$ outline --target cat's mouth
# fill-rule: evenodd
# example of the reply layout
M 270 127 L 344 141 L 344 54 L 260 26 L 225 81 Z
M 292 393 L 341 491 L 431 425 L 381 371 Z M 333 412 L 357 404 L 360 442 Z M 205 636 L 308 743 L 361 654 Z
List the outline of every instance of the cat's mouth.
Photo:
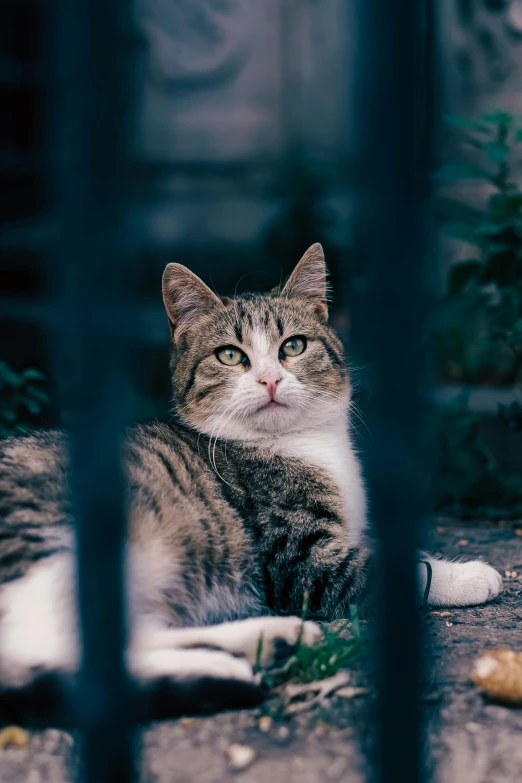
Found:
M 272 410 L 280 408 L 284 408 L 288 406 L 274 399 L 270 399 L 270 400 L 257 408 L 256 413 L 263 411 Z

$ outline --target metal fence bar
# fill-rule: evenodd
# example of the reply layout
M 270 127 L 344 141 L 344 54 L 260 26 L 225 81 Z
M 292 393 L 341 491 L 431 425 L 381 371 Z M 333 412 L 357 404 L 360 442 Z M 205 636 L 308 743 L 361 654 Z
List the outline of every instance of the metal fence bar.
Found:
M 55 90 L 53 110 L 54 183 L 60 229 L 53 257 L 56 281 L 63 295 L 66 324 L 57 346 L 64 409 L 71 415 L 72 486 L 77 526 L 78 586 L 82 652 L 79 686 L 72 703 L 75 723 L 81 729 L 83 763 L 80 778 L 88 783 L 124 783 L 133 777 L 129 712 L 129 691 L 124 663 L 125 636 L 124 563 L 125 515 L 123 478 L 121 468 L 121 440 L 127 419 L 129 391 L 125 370 L 128 349 L 121 327 L 127 315 L 122 295 L 129 258 L 125 237 L 125 184 L 130 97 L 126 88 L 132 70 L 126 56 L 130 13 L 128 0 L 63 0 L 54 11 L 55 50 L 51 54 Z
M 379 780 L 392 783 L 415 783 L 424 777 L 421 753 L 422 728 L 419 701 L 420 663 L 419 615 L 416 605 L 415 561 L 421 515 L 420 508 L 421 366 L 422 278 L 424 208 L 428 176 L 419 164 L 419 144 L 424 116 L 423 3 L 418 0 L 360 0 L 358 39 L 362 45 L 358 66 L 359 100 L 356 117 L 358 125 L 363 207 L 361 219 L 368 265 L 369 295 L 363 328 L 371 363 L 372 411 L 370 427 L 368 476 L 372 499 L 372 516 L 379 542 L 378 573 L 378 638 L 376 650 L 380 682 L 379 718 L 380 734 L 376 763 Z

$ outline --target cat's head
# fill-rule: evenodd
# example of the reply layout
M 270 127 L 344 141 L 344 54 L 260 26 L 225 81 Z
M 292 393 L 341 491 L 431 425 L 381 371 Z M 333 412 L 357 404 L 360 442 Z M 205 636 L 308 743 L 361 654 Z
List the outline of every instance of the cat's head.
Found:
M 305 253 L 285 285 L 267 294 L 245 295 L 232 298 L 219 298 L 195 275 L 183 266 L 173 263 L 166 267 L 163 278 L 163 298 L 171 326 L 174 403 L 179 414 L 187 424 L 214 437 L 242 440 L 252 440 L 318 428 L 337 422 L 341 427 L 349 400 L 349 380 L 340 341 L 327 325 L 327 274 L 322 247 L 316 243 Z

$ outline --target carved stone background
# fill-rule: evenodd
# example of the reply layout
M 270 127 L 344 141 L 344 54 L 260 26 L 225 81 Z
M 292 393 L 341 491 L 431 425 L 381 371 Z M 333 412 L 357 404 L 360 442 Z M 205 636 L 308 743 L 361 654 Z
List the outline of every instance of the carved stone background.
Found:
M 340 123 L 351 67 L 347 49 L 353 51 L 353 24 L 342 0 L 204 0 L 136 0 L 135 15 L 143 41 L 141 65 L 142 104 L 141 145 L 146 155 L 154 159 L 187 161 L 204 159 L 223 162 L 272 159 L 283 156 L 289 134 L 312 137 L 331 156 L 341 137 Z
M 274 122 L 275 114 L 276 83 L 279 71 L 278 54 L 271 30 L 277 29 L 277 2 L 252 3 L 246 0 L 138 0 L 136 11 L 145 42 L 142 70 L 142 147 L 146 156 L 153 160 L 189 162 L 242 160 L 255 149 L 261 154 L 269 152 L 277 141 L 278 127 Z
M 442 0 L 442 32 L 441 39 L 444 55 L 444 66 L 447 74 L 446 89 L 446 101 L 453 111 L 469 115 L 500 108 L 517 112 L 522 112 L 522 0 Z
M 522 0 L 441 0 L 440 34 L 444 91 L 443 98 L 445 111 L 450 114 L 472 117 L 499 109 L 522 115 Z M 445 290 L 448 272 L 453 262 L 469 258 L 470 248 L 467 244 L 445 237 L 439 237 L 439 262 L 436 282 L 441 291 Z M 480 209 L 489 193 L 487 184 L 470 181 L 453 186 L 452 195 Z M 455 152 L 462 153 L 453 148 L 456 136 L 448 134 L 442 154 L 453 161 Z
M 137 0 L 135 7 L 136 18 L 146 40 L 148 52 L 148 69 L 150 78 L 163 90 L 168 91 L 179 87 L 194 88 L 218 84 L 238 71 L 247 53 L 248 39 L 247 30 L 248 24 L 245 20 L 246 4 L 239 0 L 142 0 Z
M 348 171 L 353 154 L 355 52 L 358 44 L 354 2 L 343 0 L 135 0 L 135 14 L 143 45 L 139 64 L 141 108 L 137 144 L 143 160 L 167 165 L 157 195 L 156 204 L 136 217 L 146 222 L 151 239 L 170 248 L 190 243 L 243 245 L 255 241 L 282 205 L 278 191 L 289 149 L 320 169 L 331 190 L 330 200 L 348 215 L 351 195 L 338 176 L 341 164 Z M 440 23 L 446 109 L 459 114 L 473 114 L 499 107 L 522 113 L 522 0 L 436 0 Z

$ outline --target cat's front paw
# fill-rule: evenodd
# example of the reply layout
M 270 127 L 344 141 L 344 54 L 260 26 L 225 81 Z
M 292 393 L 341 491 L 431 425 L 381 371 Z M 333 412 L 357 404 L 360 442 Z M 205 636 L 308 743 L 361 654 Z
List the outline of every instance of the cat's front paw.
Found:
M 321 629 L 315 622 L 309 621 L 302 622 L 300 618 L 293 616 L 287 617 L 265 617 L 257 618 L 256 639 L 256 650 L 257 662 L 264 667 L 269 667 L 279 663 L 289 657 L 295 651 L 297 644 L 311 645 L 321 639 L 323 635 Z
M 432 572 L 432 582 L 427 602 L 432 606 L 468 606 L 486 603 L 494 598 L 500 593 L 502 586 L 502 577 L 494 568 L 480 561 L 474 561 L 463 563 L 431 560 Z
M 471 562 L 459 564 L 459 568 L 455 585 L 458 594 L 455 596 L 459 599 L 459 605 L 469 605 L 485 603 L 498 595 L 502 588 L 502 578 L 498 572 L 493 568 L 485 563 L 478 561 L 471 561 Z

